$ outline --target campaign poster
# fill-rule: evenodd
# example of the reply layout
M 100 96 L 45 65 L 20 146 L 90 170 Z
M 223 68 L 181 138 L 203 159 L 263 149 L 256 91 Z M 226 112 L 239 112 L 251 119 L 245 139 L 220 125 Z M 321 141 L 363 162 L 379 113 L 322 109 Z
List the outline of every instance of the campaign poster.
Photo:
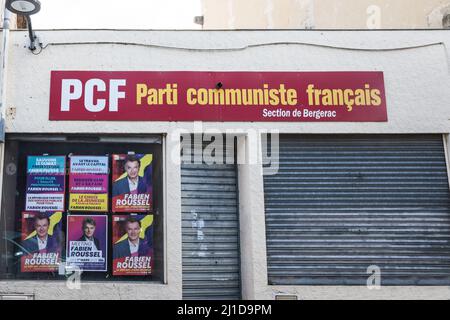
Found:
M 62 232 L 62 212 L 45 213 L 33 212 L 22 212 L 22 219 L 21 246 L 23 254 L 21 258 L 21 272 L 56 272 L 61 261 L 61 255 L 64 242 L 64 236 Z
M 113 215 L 113 223 L 112 227 L 113 233 L 113 276 L 140 276 L 152 274 L 153 258 L 153 215 Z
M 108 212 L 108 186 L 109 174 L 108 156 L 70 156 L 70 163 L 69 186 L 69 210 L 80 211 L 87 211 Z
M 52 212 L 64 210 L 65 188 L 65 180 L 66 156 L 28 156 L 27 161 L 27 175 L 26 198 L 26 211 Z
M 107 271 L 107 215 L 69 215 L 67 218 L 67 231 L 66 264 L 69 266 L 77 266 L 83 271 Z
M 112 196 L 112 212 L 145 212 L 152 211 L 153 204 L 152 185 L 152 162 L 153 158 L 152 154 L 112 154 L 113 177 Z

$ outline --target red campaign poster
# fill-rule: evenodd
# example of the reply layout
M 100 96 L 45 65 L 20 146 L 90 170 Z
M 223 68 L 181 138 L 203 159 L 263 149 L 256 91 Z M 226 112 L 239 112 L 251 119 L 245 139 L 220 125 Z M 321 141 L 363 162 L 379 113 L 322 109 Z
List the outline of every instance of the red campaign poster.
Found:
M 147 212 L 152 211 L 153 207 L 152 182 L 152 164 L 153 158 L 152 154 L 112 154 L 112 165 L 113 169 L 112 178 L 113 182 L 112 187 L 112 212 Z
M 148 275 L 152 274 L 153 258 L 153 215 L 113 215 L 113 275 L 126 275 L 124 276 Z
M 31 212 L 22 212 L 22 222 L 21 245 L 22 250 L 21 265 L 21 272 L 53 272 L 57 270 L 60 263 L 62 250 L 64 243 L 64 236 L 62 232 L 62 212 L 45 213 Z

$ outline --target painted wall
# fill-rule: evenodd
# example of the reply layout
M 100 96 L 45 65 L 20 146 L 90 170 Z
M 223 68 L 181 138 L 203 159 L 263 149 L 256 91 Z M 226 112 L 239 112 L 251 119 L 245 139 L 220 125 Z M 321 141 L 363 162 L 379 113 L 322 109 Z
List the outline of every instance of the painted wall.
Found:
M 314 3 L 314 15 L 315 27 L 319 29 L 333 29 L 337 28 L 348 29 L 413 29 L 436 28 L 442 28 L 442 14 L 439 21 L 439 17 L 429 18 L 434 10 L 446 9 L 445 13 L 450 13 L 450 1 L 446 0 L 343 0 L 339 1 L 327 0 L 316 0 Z
M 83 283 L 85 290 L 68 290 L 63 283 L 12 281 L 0 281 L 0 292 L 23 293 L 35 293 L 37 298 L 135 298 L 137 294 L 148 299 L 176 299 L 181 297 L 181 231 L 180 168 L 178 162 L 180 128 L 194 133 L 194 123 L 160 122 L 136 122 L 132 124 L 123 122 L 48 122 L 50 70 L 150 71 L 384 71 L 389 122 L 383 123 L 203 123 L 203 130 L 214 129 L 222 131 L 233 129 L 241 135 L 237 155 L 249 154 L 257 155 L 261 150 L 253 148 L 252 129 L 276 129 L 284 133 L 450 133 L 450 71 L 449 62 L 450 34 L 445 31 L 242 31 L 237 32 L 197 31 L 73 31 L 37 31 L 40 40 L 49 46 L 36 56 L 26 49 L 28 39 L 25 31 L 11 32 L 10 58 L 7 103 L 7 133 L 148 133 L 167 134 L 166 187 L 166 266 L 167 284 L 99 283 Z M 296 293 L 300 299 L 336 298 L 450 298 L 448 287 L 384 287 L 380 290 L 369 290 L 364 287 L 280 287 L 267 285 L 263 189 L 260 165 L 239 164 L 242 271 L 243 297 L 247 299 L 273 299 L 277 292 Z M 124 46 L 122 42 L 143 44 Z
M 442 28 L 442 15 L 450 12 L 450 1 L 446 0 L 249 0 L 245 1 L 233 0 L 220 1 L 216 0 L 203 0 L 202 5 L 205 18 L 204 29 L 312 29 L 409 29 Z
M 48 122 L 50 70 L 115 70 L 184 71 L 384 71 L 389 122 L 385 123 L 320 123 L 277 123 L 206 123 L 204 127 L 245 129 L 250 128 L 279 129 L 283 132 L 333 133 L 340 132 L 381 133 L 432 133 L 448 132 L 450 113 L 448 104 L 450 100 L 449 81 L 449 60 L 450 36 L 447 31 L 392 32 L 386 31 L 349 32 L 341 31 L 242 31 L 238 32 L 168 31 L 37 31 L 39 38 L 48 47 L 39 54 L 35 55 L 25 48 L 28 44 L 26 31 L 13 31 L 11 35 L 6 132 L 79 132 L 80 128 L 92 132 L 115 133 L 159 133 L 182 127 L 191 130 L 193 123 L 155 122 L 150 126 L 145 122 L 134 122 L 132 126 L 124 122 Z M 122 41 L 143 44 L 139 46 L 123 46 Z M 77 44 L 77 42 L 108 42 L 112 44 Z
M 313 0 L 279 0 L 275 1 L 269 0 L 252 0 L 248 1 L 228 0 L 224 1 L 214 0 L 202 0 L 202 7 L 204 18 L 203 29 L 268 29 L 291 28 L 307 28 L 311 26 L 313 17 Z

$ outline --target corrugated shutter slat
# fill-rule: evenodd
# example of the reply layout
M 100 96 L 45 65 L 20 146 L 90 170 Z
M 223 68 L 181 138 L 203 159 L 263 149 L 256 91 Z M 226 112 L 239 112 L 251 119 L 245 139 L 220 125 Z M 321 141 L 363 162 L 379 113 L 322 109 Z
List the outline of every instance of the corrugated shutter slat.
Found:
M 357 136 L 339 135 L 285 135 L 280 137 L 278 174 L 264 176 L 268 265 L 269 284 L 290 285 L 365 285 L 368 277 L 367 269 L 371 264 L 381 268 L 381 280 L 383 285 L 450 285 L 450 198 L 443 142 L 441 135 L 361 135 Z
M 181 167 L 182 213 L 182 254 L 183 276 L 183 299 L 193 300 L 198 299 L 204 300 L 213 299 L 233 300 L 241 298 L 240 284 L 239 229 L 237 193 L 237 179 L 236 166 L 232 164 L 216 164 L 212 165 L 202 164 L 192 164 L 182 163 Z

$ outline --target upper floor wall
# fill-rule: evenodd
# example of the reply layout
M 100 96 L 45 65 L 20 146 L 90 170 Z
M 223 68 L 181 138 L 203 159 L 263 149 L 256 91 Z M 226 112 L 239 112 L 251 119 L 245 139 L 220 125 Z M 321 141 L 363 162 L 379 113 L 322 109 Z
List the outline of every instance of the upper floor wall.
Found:
M 443 28 L 443 18 L 450 13 L 450 0 L 444 0 L 248 0 L 244 1 L 234 0 L 202 0 L 204 19 L 203 29 L 350 29 L 410 29 Z M 447 29 L 450 24 L 446 24 Z

